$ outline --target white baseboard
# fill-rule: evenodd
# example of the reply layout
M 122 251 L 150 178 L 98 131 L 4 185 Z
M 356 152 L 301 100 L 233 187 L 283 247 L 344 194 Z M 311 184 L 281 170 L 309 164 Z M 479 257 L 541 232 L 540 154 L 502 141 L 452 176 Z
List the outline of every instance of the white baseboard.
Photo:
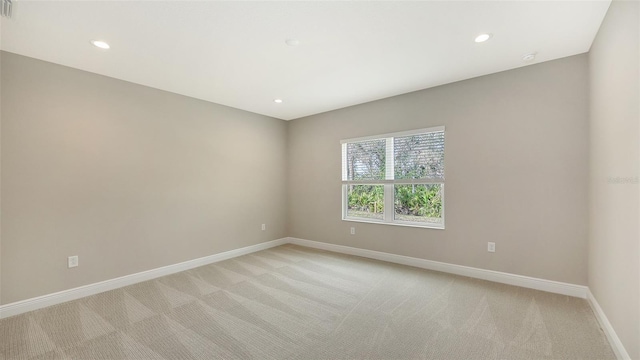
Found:
M 283 238 L 220 253 L 171 265 L 166 266 L 121 277 L 87 285 L 42 296 L 24 300 L 0 306 L 0 319 L 73 300 L 149 280 L 202 266 L 236 257 L 263 250 L 288 243 L 288 238 Z
M 576 297 L 583 298 L 587 298 L 588 287 L 584 286 L 548 280 L 501 272 L 470 267 L 405 256 L 357 248 L 296 238 L 288 238 L 288 242 L 297 245 L 375 259 L 405 265 L 475 278 L 533 289 Z
M 0 319 L 115 289 L 202 266 L 289 243 L 302 246 L 369 258 L 405 265 L 480 279 L 560 294 L 587 299 L 618 359 L 626 360 L 630 357 L 598 303 L 588 288 L 584 286 L 536 278 L 446 263 L 364 249 L 296 238 L 288 237 L 228 251 L 204 257 L 125 276 L 16 302 L 0 306 Z
M 287 243 L 313 248 L 385 261 L 405 265 L 449 273 L 496 282 L 570 296 L 587 299 L 597 318 L 618 360 L 630 360 L 630 357 L 609 321 L 588 287 L 584 286 L 548 280 L 488 270 L 440 262 L 364 249 L 302 239 L 289 237 Z
M 602 309 L 590 290 L 588 290 L 587 295 L 587 299 L 590 305 L 594 312 L 596 317 L 612 348 L 618 360 L 630 360 L 631 358 L 616 333 Z

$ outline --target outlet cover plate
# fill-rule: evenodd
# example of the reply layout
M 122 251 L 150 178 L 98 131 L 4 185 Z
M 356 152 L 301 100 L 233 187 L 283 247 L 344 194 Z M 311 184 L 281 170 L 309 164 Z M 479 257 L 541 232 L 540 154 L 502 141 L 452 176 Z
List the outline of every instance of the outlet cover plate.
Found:
M 70 268 L 77 267 L 79 263 L 79 257 L 77 256 L 72 256 L 68 257 L 68 268 Z

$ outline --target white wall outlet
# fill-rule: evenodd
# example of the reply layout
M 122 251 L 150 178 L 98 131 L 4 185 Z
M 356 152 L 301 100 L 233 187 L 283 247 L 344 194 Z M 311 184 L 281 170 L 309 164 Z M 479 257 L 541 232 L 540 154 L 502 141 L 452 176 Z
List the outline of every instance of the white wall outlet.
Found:
M 68 268 L 70 268 L 77 267 L 79 264 L 79 257 L 77 256 L 72 256 L 68 257 Z
M 265 231 L 263 230 L 266 230 L 266 224 L 262 224 L 261 229 L 261 230 Z
M 488 242 L 488 252 L 495 252 L 495 243 L 493 242 Z
M 350 229 L 350 233 L 351 235 L 355 235 L 355 227 L 351 227 Z

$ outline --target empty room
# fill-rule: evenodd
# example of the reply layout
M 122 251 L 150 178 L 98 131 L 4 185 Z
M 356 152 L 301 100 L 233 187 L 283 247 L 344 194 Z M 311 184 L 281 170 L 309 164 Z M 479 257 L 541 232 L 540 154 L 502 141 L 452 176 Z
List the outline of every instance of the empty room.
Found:
M 0 0 L 0 359 L 640 359 L 640 1 L 634 0 L 514 1 L 62 1 Z

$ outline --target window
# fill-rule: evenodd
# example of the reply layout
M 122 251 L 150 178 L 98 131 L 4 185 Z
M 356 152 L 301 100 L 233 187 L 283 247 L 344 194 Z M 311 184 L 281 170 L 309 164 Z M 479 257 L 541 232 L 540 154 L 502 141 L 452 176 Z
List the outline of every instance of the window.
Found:
M 372 222 L 444 229 L 444 127 L 431 128 L 362 138 L 342 140 L 342 182 L 343 220 Z

